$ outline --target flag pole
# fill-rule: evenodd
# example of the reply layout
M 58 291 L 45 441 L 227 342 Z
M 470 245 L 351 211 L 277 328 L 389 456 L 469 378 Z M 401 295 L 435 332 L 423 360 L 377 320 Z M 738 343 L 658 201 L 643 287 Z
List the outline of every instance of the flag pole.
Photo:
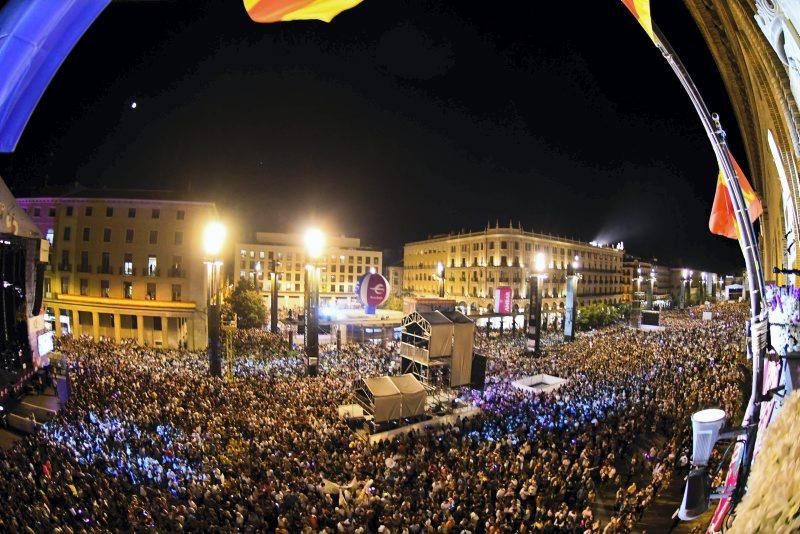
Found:
M 652 24 L 654 42 L 673 71 L 688 95 L 702 123 L 719 163 L 734 209 L 736 219 L 738 239 L 746 265 L 750 295 L 751 327 L 766 322 L 766 313 L 764 305 L 765 285 L 762 259 L 744 195 L 729 153 L 725 132 L 721 126 L 718 115 L 710 113 L 696 86 L 672 47 L 655 24 Z M 741 498 L 747 479 L 754 452 L 756 438 L 754 434 L 751 438 L 737 441 L 726 480 L 726 486 L 729 482 L 736 487 L 733 498 L 723 499 L 718 507 L 710 528 L 725 517 L 733 504 Z M 762 374 L 765 349 L 755 334 L 751 345 L 752 373 L 751 394 L 742 425 L 758 425 L 760 415 L 758 405 L 762 400 L 763 382 Z

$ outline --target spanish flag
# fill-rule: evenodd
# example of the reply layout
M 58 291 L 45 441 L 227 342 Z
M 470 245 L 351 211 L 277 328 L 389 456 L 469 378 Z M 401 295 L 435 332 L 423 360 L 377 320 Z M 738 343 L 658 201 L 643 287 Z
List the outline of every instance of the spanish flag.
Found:
M 637 20 L 654 43 L 658 43 L 654 33 L 652 25 L 650 5 L 650 0 L 622 0 L 623 3 Z
M 267 23 L 298 20 L 320 20 L 328 23 L 338 14 L 359 4 L 363 0 L 244 0 L 244 6 L 250 17 L 254 22 Z
M 734 239 L 739 239 L 739 229 L 736 220 L 734 207 L 725 180 L 722 169 L 719 170 L 715 196 L 709 221 L 709 228 L 712 233 Z M 729 156 L 735 170 L 748 210 L 751 222 L 755 221 L 764 211 L 761 203 L 739 165 L 729 151 Z

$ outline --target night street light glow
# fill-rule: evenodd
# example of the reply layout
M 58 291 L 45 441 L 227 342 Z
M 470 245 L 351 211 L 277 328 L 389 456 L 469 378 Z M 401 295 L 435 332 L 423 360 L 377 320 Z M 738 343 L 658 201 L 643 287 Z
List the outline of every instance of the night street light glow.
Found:
M 544 253 L 540 252 L 535 255 L 535 270 L 539 273 L 544 273 L 546 266 L 546 261 Z
M 311 258 L 315 259 L 321 257 L 325 242 L 325 236 L 322 231 L 317 228 L 308 228 L 304 234 L 304 244 L 306 251 Z
M 218 256 L 222 250 L 226 235 L 226 229 L 223 223 L 216 221 L 212 221 L 207 224 L 204 230 L 203 237 L 203 245 L 205 253 L 210 256 Z

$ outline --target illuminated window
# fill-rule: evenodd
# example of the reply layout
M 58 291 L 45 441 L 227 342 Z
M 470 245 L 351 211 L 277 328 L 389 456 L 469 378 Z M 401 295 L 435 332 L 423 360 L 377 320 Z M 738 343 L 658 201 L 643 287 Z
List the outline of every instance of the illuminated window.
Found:
M 782 191 L 785 246 L 785 251 L 786 264 L 788 268 L 794 268 L 797 255 L 797 233 L 795 228 L 796 214 L 792 193 L 783 163 L 780 150 L 775 141 L 772 131 L 768 130 L 768 143 L 778 175 Z M 793 283 L 793 275 L 789 281 Z

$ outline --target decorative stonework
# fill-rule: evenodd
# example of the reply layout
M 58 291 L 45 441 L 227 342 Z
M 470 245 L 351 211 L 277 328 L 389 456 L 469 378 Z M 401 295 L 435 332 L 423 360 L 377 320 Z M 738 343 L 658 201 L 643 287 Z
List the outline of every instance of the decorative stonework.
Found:
M 786 68 L 790 82 L 790 89 L 796 101 L 800 101 L 800 31 L 800 4 L 795 0 L 755 0 L 756 9 L 755 20 L 775 52 Z

